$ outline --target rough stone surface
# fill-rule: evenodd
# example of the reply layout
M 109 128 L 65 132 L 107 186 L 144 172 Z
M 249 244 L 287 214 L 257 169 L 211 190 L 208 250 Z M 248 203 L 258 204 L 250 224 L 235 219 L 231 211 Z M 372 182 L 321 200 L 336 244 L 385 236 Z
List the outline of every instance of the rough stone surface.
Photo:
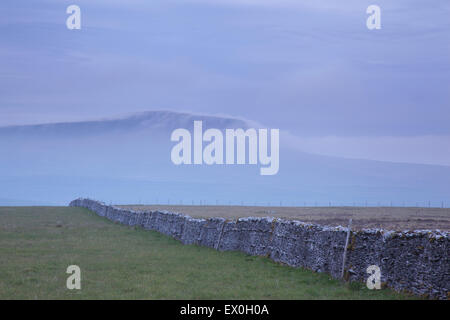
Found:
M 228 221 L 222 218 L 197 219 L 178 213 L 154 211 L 137 212 L 106 205 L 98 201 L 80 198 L 71 202 L 70 206 L 88 208 L 99 215 L 115 222 L 130 226 L 139 226 L 148 230 L 154 230 L 174 238 L 185 244 L 195 244 L 223 251 L 229 250 L 242 251 L 248 254 L 267 256 L 276 261 L 295 267 L 302 267 L 318 272 L 326 272 L 337 278 L 341 275 L 343 253 L 348 229 L 343 227 L 329 227 L 289 220 L 270 218 L 241 218 L 235 221 Z M 437 299 L 448 299 L 450 283 L 449 246 L 449 233 L 436 230 L 423 230 L 396 232 L 377 229 L 365 229 L 361 231 L 351 232 L 346 258 L 345 277 L 352 281 L 366 281 L 369 276 L 366 271 L 369 265 L 378 265 L 381 270 L 381 280 L 383 285 L 397 290 Z

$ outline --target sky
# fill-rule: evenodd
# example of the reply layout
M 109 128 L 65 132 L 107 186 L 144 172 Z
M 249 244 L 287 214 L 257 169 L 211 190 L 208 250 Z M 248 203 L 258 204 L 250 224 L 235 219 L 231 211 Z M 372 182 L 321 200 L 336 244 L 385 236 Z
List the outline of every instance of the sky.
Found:
M 333 156 L 389 161 L 450 165 L 450 1 L 435 0 L 432 5 L 426 0 L 350 0 L 346 1 L 276 0 L 131 0 L 127 1 L 49 0 L 38 1 L 4 0 L 0 4 L 0 126 L 60 121 L 75 121 L 113 116 L 148 110 L 168 110 L 237 116 L 259 122 L 271 128 L 279 128 L 292 135 L 292 141 L 305 151 Z M 67 30 L 66 25 L 66 9 L 71 3 L 81 7 L 81 30 Z M 367 30 L 367 6 L 377 4 L 381 9 L 381 30 Z

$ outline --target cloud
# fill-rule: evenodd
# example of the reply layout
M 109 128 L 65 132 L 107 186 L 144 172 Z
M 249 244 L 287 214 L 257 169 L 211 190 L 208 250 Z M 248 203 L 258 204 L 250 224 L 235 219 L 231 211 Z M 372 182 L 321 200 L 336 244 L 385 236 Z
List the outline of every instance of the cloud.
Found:
M 355 159 L 366 159 L 382 161 L 405 163 L 414 163 L 450 166 L 450 135 L 444 135 L 438 136 L 434 135 L 412 136 L 329 136 L 317 137 L 300 137 L 287 134 L 287 140 L 290 146 L 309 153 L 331 156 Z

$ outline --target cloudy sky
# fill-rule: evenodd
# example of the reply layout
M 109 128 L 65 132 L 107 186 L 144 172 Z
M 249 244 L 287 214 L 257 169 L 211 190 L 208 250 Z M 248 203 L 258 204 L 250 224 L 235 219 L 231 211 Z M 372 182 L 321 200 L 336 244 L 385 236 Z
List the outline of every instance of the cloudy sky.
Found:
M 0 5 L 0 125 L 4 125 L 100 118 L 141 111 L 165 109 L 237 116 L 257 121 L 269 127 L 281 129 L 290 133 L 294 142 L 306 151 L 337 156 L 380 160 L 450 165 L 450 1 L 436 0 L 432 4 L 424 0 L 350 0 L 346 1 L 278 0 L 96 0 L 38 0 L 1 0 Z M 66 29 L 66 8 L 73 3 L 81 7 L 82 30 Z M 381 7 L 381 30 L 368 30 L 366 26 L 366 8 L 374 3 Z

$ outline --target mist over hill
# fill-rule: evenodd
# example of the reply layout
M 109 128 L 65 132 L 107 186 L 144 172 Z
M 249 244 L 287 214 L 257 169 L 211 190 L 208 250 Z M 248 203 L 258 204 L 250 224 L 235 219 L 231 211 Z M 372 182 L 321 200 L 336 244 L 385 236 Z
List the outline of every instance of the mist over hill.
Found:
M 3 127 L 0 128 L 0 205 L 12 204 L 16 205 L 33 203 L 66 204 L 75 197 L 84 196 L 115 203 L 181 203 L 214 203 L 275 204 L 323 204 L 340 204 L 363 203 L 388 205 L 392 201 L 394 205 L 400 205 L 405 201 L 413 206 L 418 201 L 422 206 L 429 201 L 435 204 L 450 203 L 450 167 L 440 166 L 394 163 L 365 160 L 354 160 L 309 154 L 292 146 L 280 132 L 280 170 L 276 176 L 261 176 L 257 165 L 174 165 L 169 155 L 175 142 L 170 141 L 171 132 L 179 127 L 192 130 L 194 119 L 203 121 L 204 129 L 211 128 L 221 129 L 258 127 L 259 125 L 246 120 L 223 116 L 200 115 L 167 111 L 151 111 L 113 119 Z

